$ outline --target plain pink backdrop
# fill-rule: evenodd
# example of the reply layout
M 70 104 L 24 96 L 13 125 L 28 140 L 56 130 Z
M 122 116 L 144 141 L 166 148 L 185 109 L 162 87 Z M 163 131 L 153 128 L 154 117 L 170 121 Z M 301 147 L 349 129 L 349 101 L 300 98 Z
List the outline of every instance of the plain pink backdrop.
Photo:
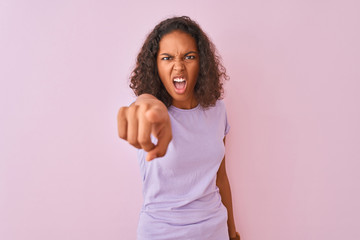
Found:
M 176 15 L 188 15 L 198 21 L 216 45 L 231 78 L 226 84 L 225 98 L 231 129 L 227 139 L 227 168 L 232 187 L 236 224 L 243 240 L 356 240 L 360 239 L 360 192 L 359 178 L 360 160 L 360 82 L 360 18 L 358 1 L 307 0 L 179 1 L 88 1 L 2 0 L 0 7 L 0 239 L 5 240 L 130 240 L 135 239 L 138 216 L 142 200 L 140 176 L 135 150 L 117 137 L 116 117 L 118 108 L 133 101 L 134 97 L 128 86 L 128 78 L 134 65 L 136 56 L 146 35 L 161 19 Z

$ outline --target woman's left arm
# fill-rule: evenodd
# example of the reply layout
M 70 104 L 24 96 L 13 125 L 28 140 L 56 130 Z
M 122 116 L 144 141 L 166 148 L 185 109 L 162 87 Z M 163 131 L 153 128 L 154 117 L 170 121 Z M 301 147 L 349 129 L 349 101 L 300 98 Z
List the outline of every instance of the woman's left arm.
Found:
M 224 157 L 217 173 L 217 177 L 216 184 L 218 186 L 222 200 L 222 202 L 227 209 L 228 215 L 228 223 L 227 221 L 228 227 L 229 235 L 231 239 L 234 238 L 236 239 L 236 234 L 237 236 L 234 218 L 233 214 L 232 201 L 230 186 L 226 171 L 225 162 L 225 157 Z M 224 139 L 224 145 L 225 143 L 225 137 Z

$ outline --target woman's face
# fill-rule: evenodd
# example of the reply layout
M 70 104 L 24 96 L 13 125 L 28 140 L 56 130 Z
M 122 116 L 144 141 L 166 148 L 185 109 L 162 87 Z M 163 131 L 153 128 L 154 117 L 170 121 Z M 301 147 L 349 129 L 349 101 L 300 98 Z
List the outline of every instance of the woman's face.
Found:
M 178 30 L 177 30 L 163 36 L 159 43 L 159 49 L 157 57 L 157 65 L 159 76 L 167 91 L 171 96 L 173 101 L 172 104 L 176 107 L 184 109 L 189 109 L 193 108 L 198 104 L 194 94 L 194 87 L 196 83 L 199 71 L 199 55 L 195 39 L 188 34 Z

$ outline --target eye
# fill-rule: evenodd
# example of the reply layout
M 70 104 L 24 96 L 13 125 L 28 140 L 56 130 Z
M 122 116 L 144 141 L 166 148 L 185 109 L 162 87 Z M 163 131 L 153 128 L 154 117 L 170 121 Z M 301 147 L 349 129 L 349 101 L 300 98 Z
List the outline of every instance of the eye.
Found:
M 172 58 L 168 56 L 169 57 L 164 57 L 160 59 L 162 60 L 170 60 Z
M 190 60 L 197 58 L 193 55 L 189 55 L 185 57 L 185 59 Z

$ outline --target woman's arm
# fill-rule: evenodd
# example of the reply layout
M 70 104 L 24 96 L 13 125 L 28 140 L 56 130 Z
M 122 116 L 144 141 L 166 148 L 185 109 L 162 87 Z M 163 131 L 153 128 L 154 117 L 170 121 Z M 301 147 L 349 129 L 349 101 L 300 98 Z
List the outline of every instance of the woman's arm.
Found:
M 231 191 L 229 182 L 226 171 L 225 162 L 225 157 L 224 157 L 218 171 L 217 175 L 217 179 L 216 183 L 220 191 L 221 199 L 222 197 L 222 202 L 227 209 L 228 215 L 228 223 L 227 221 L 228 227 L 229 235 L 231 239 L 236 239 L 237 234 L 236 231 L 235 223 L 233 213 L 232 202 Z M 225 137 L 224 139 L 224 145 L 225 143 Z

